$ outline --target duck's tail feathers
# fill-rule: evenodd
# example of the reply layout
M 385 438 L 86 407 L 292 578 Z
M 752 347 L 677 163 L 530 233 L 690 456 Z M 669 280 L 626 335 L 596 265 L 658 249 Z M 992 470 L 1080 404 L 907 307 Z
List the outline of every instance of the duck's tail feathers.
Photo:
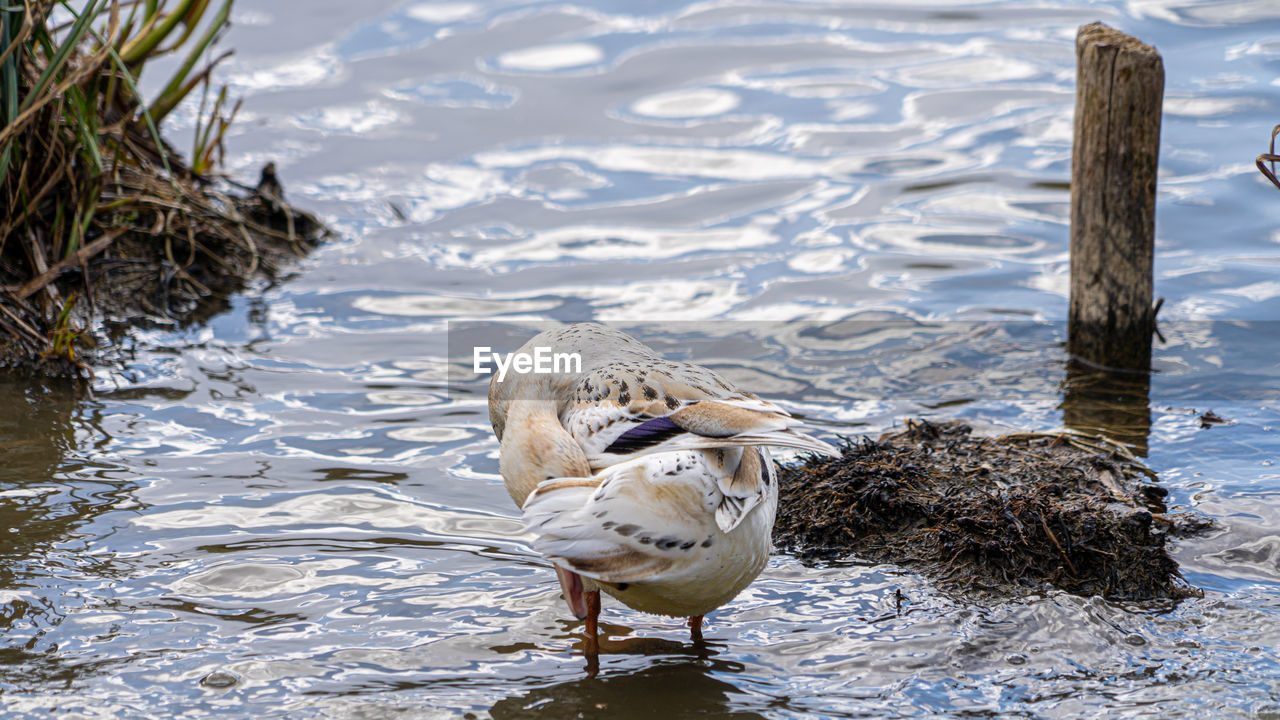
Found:
M 667 535 L 651 528 L 660 527 L 645 507 L 628 506 L 625 499 L 614 498 L 613 493 L 628 480 L 625 476 L 616 476 L 610 479 L 616 483 L 611 489 L 603 488 L 600 479 L 566 478 L 544 481 L 526 500 L 523 509 L 525 525 L 535 536 L 532 547 L 550 558 L 557 566 L 589 578 L 608 583 L 632 582 L 654 578 L 672 567 L 678 558 L 677 549 L 667 545 Z M 623 519 L 623 509 L 631 510 L 628 519 Z

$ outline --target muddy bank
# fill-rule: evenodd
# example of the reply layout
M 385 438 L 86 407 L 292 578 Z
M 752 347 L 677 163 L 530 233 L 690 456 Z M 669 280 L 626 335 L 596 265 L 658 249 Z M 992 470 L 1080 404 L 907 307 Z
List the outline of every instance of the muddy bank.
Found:
M 225 180 L 210 181 L 187 172 L 174 159 L 174 176 L 148 165 L 121 167 L 102 191 L 102 206 L 82 247 L 32 277 L 29 264 L 7 257 L 0 264 L 0 367 L 25 368 L 52 375 L 73 374 L 105 357 L 113 342 L 135 325 L 185 326 L 202 321 L 225 308 L 229 297 L 257 277 L 271 278 L 316 246 L 329 232 L 315 217 L 288 204 L 272 163 L 264 167 L 257 186 L 241 186 Z
M 780 468 L 781 497 L 774 537 L 778 547 L 812 563 L 846 558 L 902 564 L 936 580 L 944 588 L 962 593 L 998 596 L 1020 595 L 1055 587 L 1077 594 L 1136 600 L 1186 597 L 1201 593 L 1183 580 L 1167 549 L 1170 536 L 1208 528 L 1207 520 L 1186 513 L 1167 513 L 1164 488 L 1153 483 L 1154 474 L 1117 446 L 1075 435 L 1016 434 L 999 437 L 976 437 L 964 424 L 911 421 L 904 430 L 873 440 L 847 443 L 840 458 L 814 458 Z

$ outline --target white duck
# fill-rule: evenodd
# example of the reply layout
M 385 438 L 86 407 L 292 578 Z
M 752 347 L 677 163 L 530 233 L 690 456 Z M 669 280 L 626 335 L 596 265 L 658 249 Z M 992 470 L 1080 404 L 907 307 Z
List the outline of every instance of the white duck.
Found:
M 582 359 L 581 372 L 494 376 L 489 389 L 490 420 L 500 443 L 500 469 L 508 490 L 535 536 L 534 547 L 554 562 L 565 597 L 576 617 L 586 619 L 586 651 L 595 654 L 600 589 L 640 611 L 688 618 L 693 638 L 700 639 L 702 615 L 732 600 L 761 572 L 767 561 L 777 502 L 777 482 L 767 445 L 835 454 L 834 447 L 794 430 L 800 423 L 774 404 L 737 389 L 713 371 L 690 363 L 668 361 L 626 334 L 591 322 L 540 333 L 516 352 L 532 354 L 541 346 L 553 353 L 577 353 Z

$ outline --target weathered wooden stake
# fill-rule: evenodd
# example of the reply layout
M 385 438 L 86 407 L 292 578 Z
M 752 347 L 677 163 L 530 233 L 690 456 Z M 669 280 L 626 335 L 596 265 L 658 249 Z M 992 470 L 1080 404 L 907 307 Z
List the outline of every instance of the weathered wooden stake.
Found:
M 1109 367 L 1148 371 L 1151 355 L 1155 197 L 1164 78 L 1162 58 L 1154 48 L 1099 22 L 1081 26 L 1076 37 L 1078 66 L 1071 187 L 1069 352 L 1087 362 Z

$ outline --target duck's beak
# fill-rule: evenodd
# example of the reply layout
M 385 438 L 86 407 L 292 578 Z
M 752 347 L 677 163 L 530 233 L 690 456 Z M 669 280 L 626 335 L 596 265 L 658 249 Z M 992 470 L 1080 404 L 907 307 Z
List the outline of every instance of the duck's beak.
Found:
M 589 611 L 580 575 L 556 565 L 555 570 L 565 599 L 575 617 L 580 620 L 585 619 Z

